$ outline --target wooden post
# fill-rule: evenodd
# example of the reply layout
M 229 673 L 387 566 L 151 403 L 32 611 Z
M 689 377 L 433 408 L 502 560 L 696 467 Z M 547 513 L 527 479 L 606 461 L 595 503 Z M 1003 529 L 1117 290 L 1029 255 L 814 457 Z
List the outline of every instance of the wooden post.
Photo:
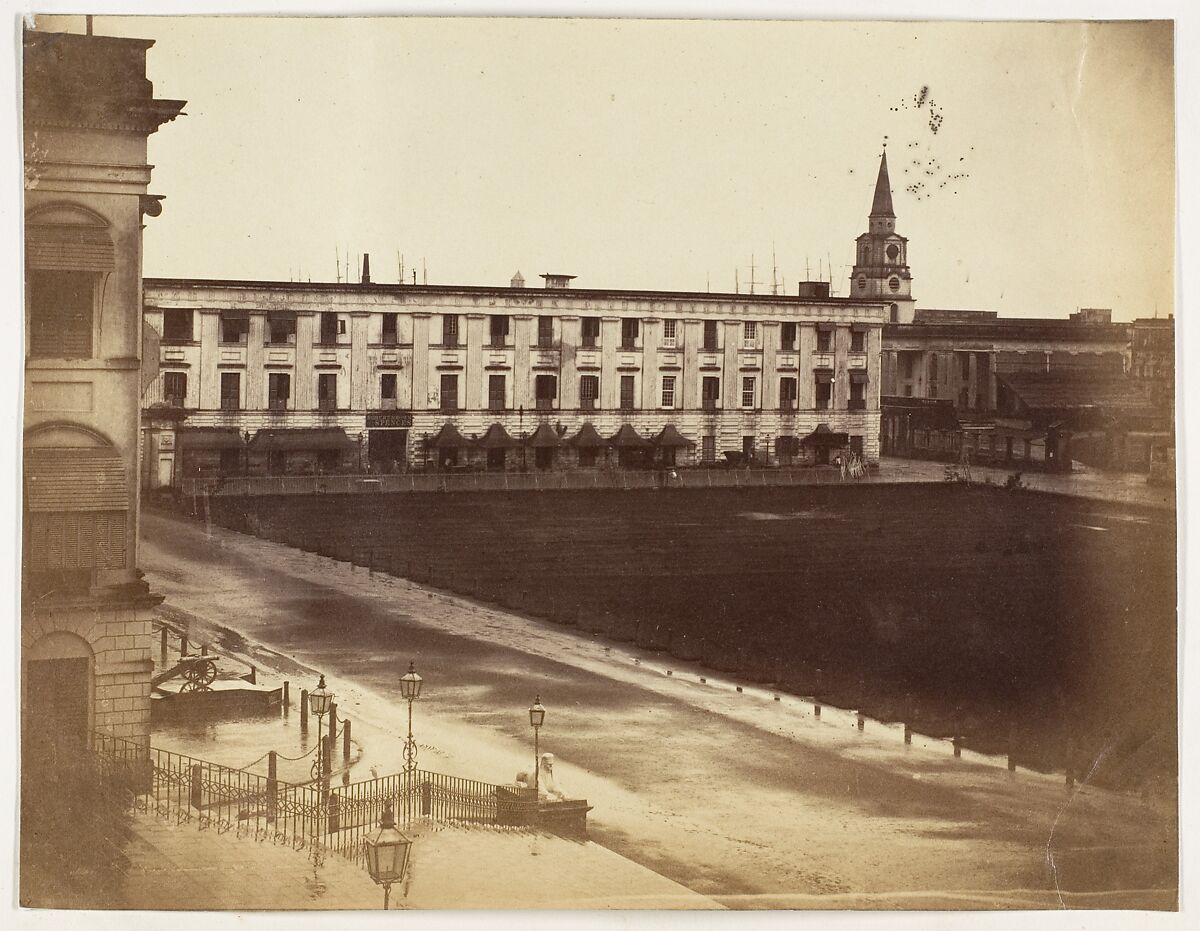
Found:
M 186 634 L 181 634 L 180 637 L 181 644 L 180 649 L 180 657 L 183 658 L 187 657 L 188 653 L 188 638 Z
M 302 689 L 300 699 L 300 715 L 301 713 L 300 724 L 301 732 L 307 732 L 308 726 L 308 714 L 309 708 L 308 693 L 306 689 Z
M 329 728 L 328 732 L 332 743 L 336 741 L 338 715 L 337 714 L 337 706 L 336 702 L 330 702 L 329 709 Z
M 268 755 L 267 796 L 266 800 L 267 810 L 267 819 L 269 823 L 274 822 L 277 816 L 278 797 L 277 762 L 277 751 L 271 750 Z
M 349 763 L 351 752 L 351 723 L 348 718 L 344 723 L 343 732 L 343 756 L 344 762 Z
M 290 685 L 288 679 L 283 682 L 282 701 L 283 707 L 286 711 L 290 709 L 290 696 L 289 691 Z

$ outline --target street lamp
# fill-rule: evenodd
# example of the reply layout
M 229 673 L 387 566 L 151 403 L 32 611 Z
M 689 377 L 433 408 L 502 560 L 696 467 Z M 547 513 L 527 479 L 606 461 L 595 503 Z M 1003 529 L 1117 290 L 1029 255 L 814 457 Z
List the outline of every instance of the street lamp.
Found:
M 412 726 L 412 703 L 420 696 L 423 679 L 415 671 L 414 664 L 411 660 L 408 672 L 400 678 L 402 696 L 408 701 L 408 733 L 404 748 L 404 768 L 406 775 L 411 775 L 416 769 L 417 747 L 413 737 Z
M 412 841 L 396 828 L 393 807 L 389 801 L 385 807 L 379 827 L 375 832 L 364 839 L 364 849 L 369 875 L 375 883 L 384 886 L 384 910 L 388 909 L 391 884 L 403 878 L 409 856 Z
M 327 688 L 323 674 L 319 678 L 318 688 L 309 693 L 310 707 L 311 711 L 318 716 L 318 735 L 317 754 L 314 777 L 319 778 L 323 777 L 323 746 L 322 733 L 323 717 L 328 711 L 334 696 Z
M 540 695 L 535 698 L 535 704 L 529 708 L 530 723 L 534 730 L 535 740 L 535 765 L 534 769 L 535 785 L 535 802 L 538 798 L 540 793 L 539 788 L 540 763 L 539 742 L 539 730 L 544 722 L 546 711 L 545 707 L 540 703 Z

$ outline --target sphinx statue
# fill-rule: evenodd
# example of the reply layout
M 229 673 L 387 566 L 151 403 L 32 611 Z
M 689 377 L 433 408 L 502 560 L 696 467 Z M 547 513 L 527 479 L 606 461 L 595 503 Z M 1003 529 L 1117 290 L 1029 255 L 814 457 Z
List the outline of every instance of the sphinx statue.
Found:
M 554 755 L 550 753 L 543 753 L 539 760 L 537 779 L 538 793 L 539 799 L 554 801 L 564 800 L 566 796 L 559 786 L 554 771 Z M 533 787 L 535 781 L 533 774 L 526 772 L 520 772 L 516 775 L 515 782 L 518 787 L 527 788 Z

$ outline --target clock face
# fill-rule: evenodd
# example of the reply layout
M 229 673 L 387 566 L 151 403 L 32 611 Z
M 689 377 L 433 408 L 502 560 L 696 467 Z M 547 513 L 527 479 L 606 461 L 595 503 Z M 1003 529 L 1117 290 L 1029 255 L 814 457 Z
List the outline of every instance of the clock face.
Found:
M 900 289 L 900 280 L 896 277 L 892 277 L 889 281 L 889 285 L 890 289 L 894 292 L 898 292 Z
M 899 249 L 897 245 L 892 244 L 887 247 L 886 252 L 887 256 L 890 261 L 895 262 L 899 255 Z

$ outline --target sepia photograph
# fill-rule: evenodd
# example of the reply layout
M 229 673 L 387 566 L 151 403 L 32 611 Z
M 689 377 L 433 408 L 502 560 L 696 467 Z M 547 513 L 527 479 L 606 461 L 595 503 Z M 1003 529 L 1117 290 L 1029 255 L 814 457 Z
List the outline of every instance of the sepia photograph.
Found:
M 20 703 L 12 904 L 26 913 L 264 912 L 529 910 L 1177 913 L 1180 908 L 1180 638 L 1176 456 L 1176 24 L 1172 19 L 1012 21 L 705 17 L 460 15 L 125 15 L 24 11 L 10 21 L 23 178 L 15 178 L 13 377 L 14 696 Z

